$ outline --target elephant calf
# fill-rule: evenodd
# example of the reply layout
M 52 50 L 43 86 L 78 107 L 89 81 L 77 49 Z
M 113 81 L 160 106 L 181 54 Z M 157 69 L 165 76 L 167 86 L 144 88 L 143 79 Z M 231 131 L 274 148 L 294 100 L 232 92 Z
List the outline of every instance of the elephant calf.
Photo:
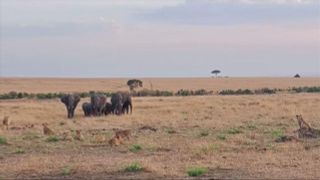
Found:
M 82 108 L 84 112 L 84 115 L 87 117 L 93 115 L 93 107 L 91 103 L 86 102 L 82 104 Z
M 111 114 L 112 112 L 112 104 L 107 102 L 105 105 L 104 109 L 103 110 L 104 114 L 107 115 Z

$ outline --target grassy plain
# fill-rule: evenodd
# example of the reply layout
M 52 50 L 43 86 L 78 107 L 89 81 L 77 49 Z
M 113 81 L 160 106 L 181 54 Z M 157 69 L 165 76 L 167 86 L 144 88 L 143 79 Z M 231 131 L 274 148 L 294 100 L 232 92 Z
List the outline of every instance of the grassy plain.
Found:
M 258 89 L 267 87 L 270 88 L 279 88 L 283 89 L 296 86 L 296 87 L 305 86 L 320 86 L 320 78 L 302 78 L 298 79 L 294 78 L 140 78 L 144 83 L 144 88 L 157 90 L 177 91 L 181 89 L 186 89 L 190 90 L 203 89 L 216 91 L 230 89 L 234 90 L 242 88 L 243 89 Z M 86 79 L 72 78 L 0 78 L 0 93 L 6 93 L 11 91 L 15 91 L 33 93 L 67 92 L 87 92 L 92 90 L 97 91 L 109 91 L 128 90 L 128 86 L 126 84 L 129 79 L 125 78 L 110 79 L 104 78 L 90 78 Z
M 0 126 L 0 179 L 15 178 L 75 178 L 79 179 L 94 178 L 138 178 L 175 177 L 184 178 L 194 174 L 199 174 L 203 177 L 221 178 L 316 179 L 320 178 L 320 143 L 318 139 L 298 142 L 294 141 L 277 144 L 274 140 L 282 135 L 293 135 L 298 126 L 295 118 L 295 114 L 302 114 L 306 121 L 316 128 L 320 129 L 320 95 L 315 93 L 305 94 L 294 94 L 227 96 L 152 97 L 133 98 L 134 110 L 132 115 L 84 118 L 81 108 L 81 103 L 90 99 L 83 99 L 77 108 L 75 118 L 71 120 L 67 119 L 65 107 L 58 99 L 48 100 L 36 100 L 28 99 L 0 101 L 0 118 L 9 115 L 12 122 L 9 131 Z M 314 78 L 306 79 L 285 79 L 281 78 L 269 79 L 236 79 L 160 79 L 153 82 L 153 89 L 157 88 L 174 90 L 183 88 L 190 89 L 196 89 L 203 88 L 212 90 L 234 88 L 260 88 L 264 87 L 281 88 L 296 86 L 314 86 L 319 85 L 319 79 Z M 116 90 L 124 88 L 125 80 L 76 80 L 58 79 L 46 81 L 45 79 L 5 79 L 1 78 L 1 92 L 6 92 L 11 90 L 33 92 L 79 91 L 94 90 Z M 113 137 L 113 128 L 131 129 L 132 137 L 122 145 L 111 148 L 105 141 Z M 61 139 L 63 132 L 69 132 L 74 136 L 74 131 L 79 129 L 83 131 L 84 141 L 65 141 Z M 46 123 L 57 135 L 47 136 L 42 133 L 42 123 Z M 146 125 L 157 129 L 157 131 L 139 129 Z

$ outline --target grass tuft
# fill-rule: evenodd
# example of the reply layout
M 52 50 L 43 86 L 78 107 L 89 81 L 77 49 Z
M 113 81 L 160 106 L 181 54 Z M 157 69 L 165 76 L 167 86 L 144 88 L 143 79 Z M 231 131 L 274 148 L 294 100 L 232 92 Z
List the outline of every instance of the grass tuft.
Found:
M 231 128 L 227 130 L 226 133 L 229 134 L 239 134 L 243 132 L 238 128 Z
M 25 154 L 25 151 L 22 149 L 18 149 L 13 153 L 16 154 Z
M 206 130 L 202 130 L 200 133 L 200 137 L 205 137 L 209 135 L 209 131 L 205 129 Z
M 221 133 L 217 135 L 217 139 L 222 140 L 226 140 L 226 135 L 223 133 Z
M 139 163 L 138 162 L 134 162 L 134 163 L 128 165 L 124 168 L 124 172 L 138 172 L 143 170 L 143 166 Z
M 173 129 L 171 128 L 170 128 L 165 128 L 165 132 L 169 133 L 167 134 L 173 134 L 177 132 Z
M 187 171 L 187 174 L 192 177 L 196 177 L 201 176 L 207 172 L 208 171 L 207 168 L 201 167 L 191 167 L 193 168 L 189 168 Z
M 2 136 L 0 136 L 0 145 L 2 145 L 7 144 L 7 140 L 6 137 Z
M 72 169 L 69 167 L 67 166 L 63 168 L 61 174 L 61 175 L 66 176 L 67 176 L 71 175 Z
M 257 129 L 257 126 L 253 124 L 248 124 L 246 127 L 251 130 L 253 130 Z
M 271 132 L 271 135 L 276 138 L 282 137 L 283 135 L 283 134 L 282 130 L 275 130 Z
M 142 151 L 142 146 L 138 144 L 133 144 L 129 149 L 131 152 L 136 153 L 140 151 L 141 149 Z
M 46 140 L 46 142 L 58 142 L 60 140 L 59 137 L 55 136 L 49 136 Z

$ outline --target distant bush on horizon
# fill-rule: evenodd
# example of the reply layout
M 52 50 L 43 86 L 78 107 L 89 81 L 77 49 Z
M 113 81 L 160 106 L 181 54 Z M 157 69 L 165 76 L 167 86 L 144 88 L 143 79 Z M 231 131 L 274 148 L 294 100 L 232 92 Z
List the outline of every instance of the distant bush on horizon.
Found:
M 135 97 L 155 97 L 178 96 L 202 96 L 215 95 L 213 94 L 220 95 L 255 95 L 272 94 L 276 94 L 277 92 L 298 93 L 320 93 L 320 86 L 315 86 L 313 87 L 294 87 L 287 89 L 277 89 L 265 88 L 253 90 L 247 89 L 243 89 L 233 90 L 229 89 L 220 91 L 216 93 L 212 91 L 208 91 L 204 89 L 195 90 L 191 90 L 181 89 L 176 92 L 169 91 L 163 90 L 155 90 L 145 89 L 138 91 L 134 91 L 130 94 Z M 25 98 L 32 99 L 51 99 L 58 98 L 62 97 L 65 93 L 31 93 L 11 91 L 8 93 L 0 94 L 0 99 L 4 100 L 7 99 L 21 99 Z M 81 98 L 90 97 L 92 94 L 97 93 L 105 95 L 110 98 L 113 92 L 90 91 L 88 92 L 78 92 Z

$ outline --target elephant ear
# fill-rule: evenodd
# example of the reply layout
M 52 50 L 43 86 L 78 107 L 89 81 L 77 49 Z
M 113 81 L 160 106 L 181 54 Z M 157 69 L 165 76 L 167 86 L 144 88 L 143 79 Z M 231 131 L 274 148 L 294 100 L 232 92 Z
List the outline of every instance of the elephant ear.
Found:
M 60 99 L 62 103 L 67 104 L 67 95 L 63 95 Z

